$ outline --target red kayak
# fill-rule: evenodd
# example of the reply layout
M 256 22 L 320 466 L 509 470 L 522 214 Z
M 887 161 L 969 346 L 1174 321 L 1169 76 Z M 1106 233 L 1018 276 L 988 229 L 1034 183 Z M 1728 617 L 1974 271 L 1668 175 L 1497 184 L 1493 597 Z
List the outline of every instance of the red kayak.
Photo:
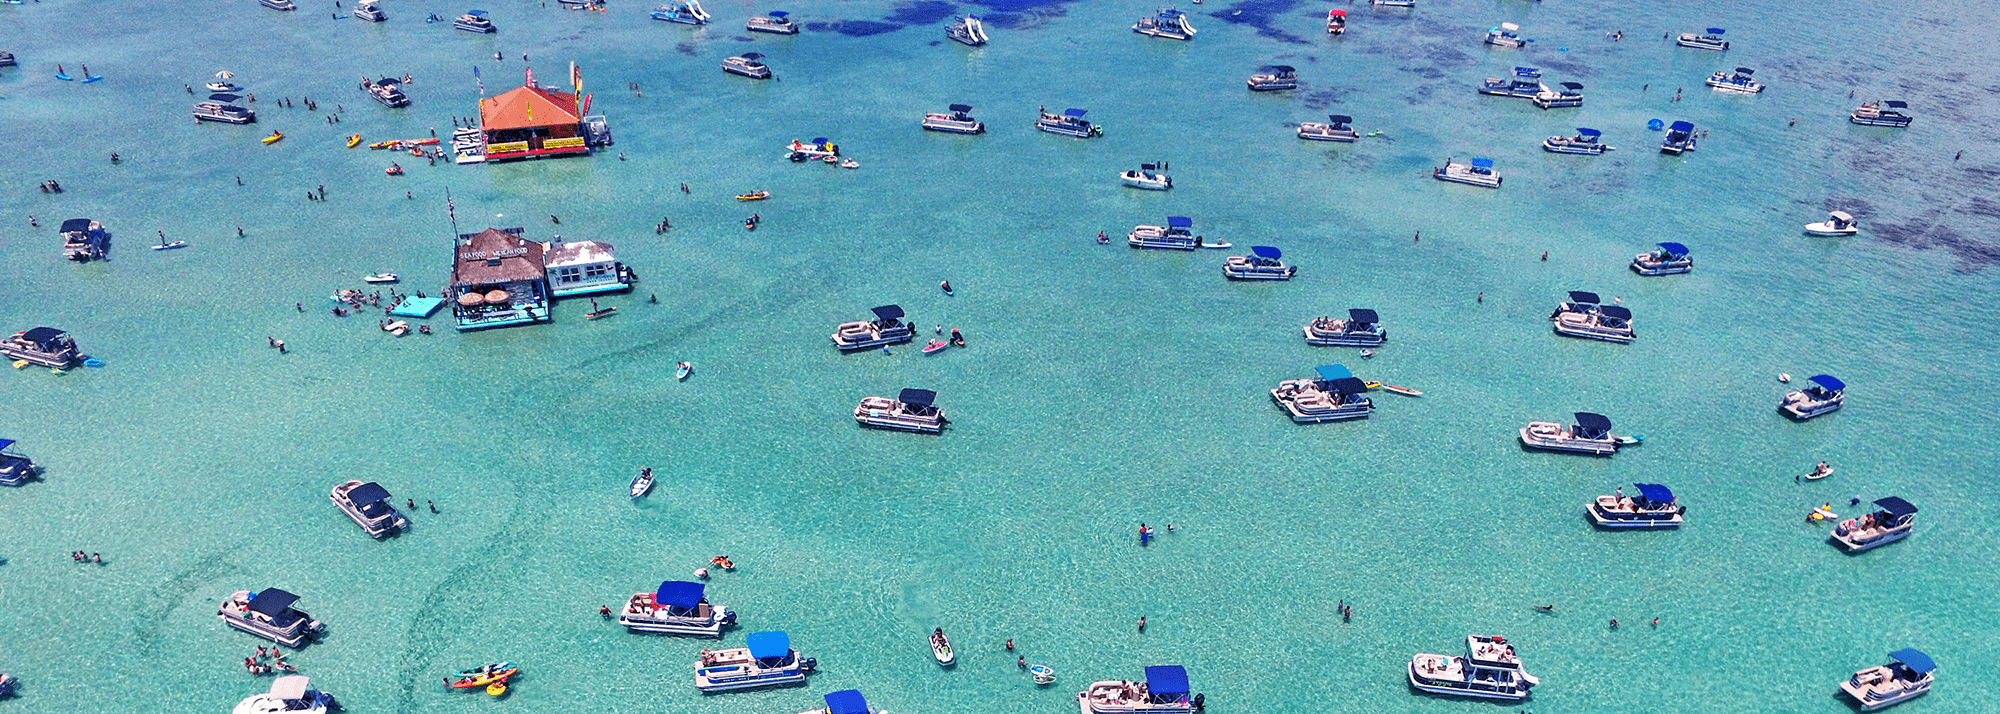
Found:
M 948 347 L 949 343 L 943 340 L 934 340 L 921 350 L 923 354 L 931 354 L 942 350 Z

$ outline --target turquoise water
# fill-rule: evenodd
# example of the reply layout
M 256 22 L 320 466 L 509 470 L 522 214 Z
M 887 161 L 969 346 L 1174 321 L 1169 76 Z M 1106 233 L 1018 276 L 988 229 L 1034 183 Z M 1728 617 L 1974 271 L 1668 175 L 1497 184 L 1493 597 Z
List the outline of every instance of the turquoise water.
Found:
M 1352 6 L 1348 36 L 1325 38 L 1322 2 L 1194 5 L 1198 40 L 1174 44 L 1125 31 L 1152 3 L 1002 4 L 985 49 L 947 43 L 934 16 L 981 7 L 850 2 L 791 6 L 807 33 L 742 41 L 741 20 L 773 5 L 713 1 L 716 24 L 698 29 L 646 20 L 644 2 L 586 15 L 510 0 L 486 4 L 501 33 L 479 38 L 420 21 L 463 6 L 387 0 L 388 24 L 329 19 L 328 2 L 283 15 L 242 0 L 227 10 L 53 1 L 0 8 L 0 35 L 24 66 L 0 70 L 0 104 L 17 127 L 0 200 L 0 328 L 60 325 L 107 367 L 7 373 L 0 432 L 48 467 L 47 481 L 0 493 L 0 668 L 24 680 L 15 711 L 222 711 L 269 684 L 236 664 L 259 643 L 211 617 L 230 591 L 284 586 L 332 632 L 290 659 L 354 711 L 688 711 L 787 714 L 849 687 L 890 711 L 1067 712 L 1086 683 L 1182 662 L 1213 711 L 1498 711 L 1509 706 L 1413 695 L 1401 672 L 1413 652 L 1452 652 L 1467 631 L 1508 635 L 1541 679 L 1535 711 L 1604 711 L 1638 701 L 1721 712 L 1847 710 L 1836 683 L 1908 645 L 1939 660 L 1939 690 L 1898 711 L 1970 711 L 2000 692 L 1983 669 L 2000 643 L 1990 567 L 1996 337 L 1973 316 L 1996 298 L 1992 139 L 1977 132 L 1995 112 L 1991 5 L 1939 3 L 1889 13 L 1851 1 L 1746 12 L 1718 2 L 1660 11 L 1618 3 L 1426 2 L 1414 12 Z M 589 323 L 581 300 L 559 304 L 554 325 L 398 339 L 328 312 L 324 295 L 387 269 L 432 292 L 448 271 L 447 188 L 462 230 L 510 226 L 612 242 L 644 279 L 613 318 Z M 344 147 L 342 137 L 416 138 L 474 111 L 473 64 L 492 94 L 518 85 L 524 51 L 547 82 L 577 61 L 619 144 L 593 158 L 457 168 Z M 593 613 L 722 553 L 740 566 L 711 580 L 711 599 L 741 610 L 745 632 L 781 628 L 823 668 L 806 687 L 702 697 L 689 684 L 700 640 L 631 635 Z M 1227 284 L 1218 250 L 1174 255 L 1092 242 L 1171 215 L 1191 215 L 1208 238 L 1282 247 L 1301 275 L 1288 284 Z M 1427 392 L 1421 400 L 1383 394 L 1364 423 L 1292 425 L 1264 392 L 1325 362 Z M 1842 556 L 1804 512 L 1897 494 L 1923 508 L 1915 538 L 1859 556 Z M 834 325 L 894 301 L 920 323 L 964 330 L 969 349 L 839 355 L 824 341 Z M 1598 533 L 1579 512 L 1588 499 L 1637 480 L 1669 484 L 1691 511 L 1681 533 Z M 1649 442 L 1609 460 L 1522 451 L 1513 431 L 1578 410 L 1600 411 Z M 348 477 L 441 506 L 398 539 L 370 542 L 323 495 Z M 1638 316 L 1639 341 L 1626 347 L 1553 337 L 1543 318 L 1569 288 L 1620 297 Z M 931 387 L 956 427 L 940 439 L 856 429 L 848 413 L 862 396 Z M 1583 109 L 1545 111 L 1469 89 L 1522 63 L 1588 86 Z M 1302 344 L 1299 325 L 1352 306 L 1379 309 L 1394 339 L 1374 357 Z M 183 90 L 230 69 L 260 98 L 256 126 L 194 125 Z M 1778 374 L 1834 373 L 1852 385 L 1849 408 L 1803 425 L 1777 416 Z M 95 216 L 117 236 L 112 262 L 66 265 L 53 226 L 70 216 Z M 437 686 L 444 673 L 496 658 L 527 668 L 505 702 Z M 1445 156 L 1496 158 L 1507 186 L 1492 192 L 1423 178 Z M 1624 264 L 1660 239 L 1692 246 L 1695 274 L 1642 280 Z M 1345 113 L 1386 137 L 1338 146 L 1298 141 L 1289 124 Z M 1035 106 L 1088 108 L 1107 136 L 1082 142 L 1032 131 Z M 1848 126 L 1844 113 L 1869 98 L 1908 98 L 1920 119 L 1907 131 Z M 854 172 L 782 161 L 783 143 L 827 135 L 864 165 Z M 974 104 L 990 133 L 968 138 L 918 131 L 916 119 L 953 101 Z M 1688 119 L 1713 133 L 1686 158 L 1656 156 L 1649 118 Z M 387 111 L 352 88 L 357 76 L 409 73 L 414 107 Z M 1544 154 L 1539 140 L 1594 125 L 1620 150 L 1597 158 Z M 1701 78 L 1743 64 L 1772 87 L 1757 97 L 1710 95 Z M 1173 162 L 1173 192 L 1125 190 L 1113 174 L 1151 159 Z M 1300 67 L 1299 92 L 1250 95 L 1243 76 L 1274 61 Z M 721 57 L 763 51 L 782 80 L 759 84 L 720 73 Z M 1799 234 L 1830 207 L 1856 212 L 1863 234 L 1834 241 Z M 1727 26 L 1729 54 L 1676 49 L 1659 34 Z M 924 634 L 941 624 L 960 646 L 960 665 L 941 673 L 925 653 Z M 1063 679 L 1037 691 L 999 644 L 1008 638 Z M 1486 49 L 1479 36 L 1505 19 L 1539 42 L 1526 51 Z M 631 503 L 624 485 L 642 464 L 663 477 L 650 498 Z M 52 79 L 55 63 L 107 76 L 91 86 Z M 1840 471 L 1819 484 L 1787 482 L 1822 459 Z M 1177 527 L 1144 549 L 1132 537 L 1139 522 Z M 1208 16 L 1240 9 L 1289 37 Z M 105 554 L 103 567 L 61 560 L 76 548 Z M 760 187 L 775 198 L 749 207 L 729 196 Z M 153 253 L 155 229 L 192 247 Z M 1858 32 L 1884 40 L 1875 52 L 1848 51 Z

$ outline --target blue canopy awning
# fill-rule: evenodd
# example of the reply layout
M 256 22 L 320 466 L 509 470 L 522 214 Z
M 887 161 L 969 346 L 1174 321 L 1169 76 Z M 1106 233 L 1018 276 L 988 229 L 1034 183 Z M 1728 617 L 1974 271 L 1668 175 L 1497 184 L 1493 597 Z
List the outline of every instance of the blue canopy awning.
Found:
M 1586 431 L 1601 432 L 1608 432 L 1612 426 L 1611 421 L 1605 416 L 1592 413 L 1580 413 L 1574 413 L 1576 426 Z
M 1887 106 L 1892 108 L 1901 109 L 1909 107 L 1906 102 L 1898 100 L 1889 100 L 1883 103 Z
M 1063 114 L 1070 117 L 1081 118 L 1087 114 L 1087 110 L 1075 108 L 1069 108 L 1064 110 Z
M 663 581 L 656 591 L 655 601 L 661 605 L 685 609 L 696 607 L 702 599 L 706 586 L 700 583 L 683 581 Z
M 909 388 L 901 391 L 899 397 L 899 401 L 907 405 L 926 407 L 932 406 L 936 395 L 934 391 L 930 390 Z
M 748 60 L 758 60 L 764 57 L 761 53 L 750 52 L 739 55 L 740 58 Z M 819 138 L 814 140 L 817 143 L 825 143 L 825 138 Z
M 1725 33 L 1725 30 L 1722 28 L 1716 28 L 1712 27 L 1710 28 L 1706 28 L 1706 32 L 1713 35 L 1720 35 Z
M 1687 121 L 1677 120 L 1672 123 L 1669 128 L 1674 131 L 1685 132 L 1690 132 L 1696 127 Z
M 1595 129 L 1579 127 L 1577 130 L 1578 134 L 1582 136 L 1587 136 L 1594 137 L 1601 136 L 1601 131 Z
M 1484 158 L 1475 158 L 1471 160 L 1471 165 L 1477 168 L 1482 168 L 1489 169 L 1493 168 L 1494 164 L 1493 160 Z
M 1530 67 L 1515 67 L 1514 71 L 1517 76 L 1524 77 L 1539 77 L 1540 73 L 1539 69 Z
M 1883 512 L 1893 517 L 1906 517 L 1918 513 L 1918 508 L 1901 498 L 1892 496 L 1874 501 L 1875 505 L 1881 508 Z
M 1566 82 L 1561 82 L 1559 85 L 1568 90 L 1573 91 L 1584 89 L 1584 85 L 1577 82 L 1570 81 Z
M 1273 259 L 1278 259 L 1282 257 L 1282 253 L 1278 248 L 1267 246 L 1253 246 L 1251 249 L 1252 254 L 1262 258 Z
M 850 689 L 827 693 L 824 697 L 827 707 L 827 714 L 871 714 L 862 694 L 857 690 Z
M 1334 124 L 1347 124 L 1353 121 L 1352 117 L 1347 115 L 1329 115 L 1329 121 Z
M 888 320 L 899 319 L 905 316 L 903 309 L 899 305 L 889 305 L 874 307 L 871 311 L 876 315 L 879 320 Z
M 1321 380 L 1331 382 L 1339 379 L 1350 378 L 1354 375 L 1343 365 L 1323 365 L 1315 368 Z
M 1570 303 L 1596 304 L 1600 302 L 1599 296 L 1595 293 L 1582 291 L 1569 291 L 1568 295 Z
M 355 487 L 346 493 L 353 503 L 360 506 L 382 502 L 389 499 L 390 495 L 385 488 L 374 482 L 367 482 Z
M 1913 648 L 1900 649 L 1890 653 L 1890 657 L 1896 661 L 1902 663 L 1905 667 L 1918 674 L 1927 674 L 1935 669 L 1935 664 L 1927 654 Z
M 1350 309 L 1348 312 L 1350 321 L 1359 323 L 1370 324 L 1378 323 L 1378 316 L 1375 310 L 1371 309 Z
M 1149 693 L 1156 697 L 1168 697 L 1188 694 L 1190 690 L 1187 674 L 1184 667 L 1176 665 L 1149 666 L 1144 669 Z
M 956 112 L 968 112 L 972 110 L 973 106 L 962 104 L 949 104 L 949 110 Z
M 1657 245 L 1671 255 L 1678 256 L 1684 256 L 1688 254 L 1689 250 L 1685 245 L 1675 242 L 1664 242 Z
M 1811 382 L 1831 391 L 1843 391 L 1846 385 L 1840 380 L 1829 375 L 1819 374 L 1808 378 Z
M 1168 219 L 1168 226 L 1178 228 L 1188 228 L 1192 226 L 1192 222 L 1191 218 L 1178 216 L 1170 216 Z
M 786 657 L 791 651 L 791 647 L 787 633 L 780 631 L 755 632 L 746 637 L 746 645 L 754 659 L 768 659 Z
M 1628 308 L 1618 305 L 1604 305 L 1599 307 L 1599 313 L 1607 317 L 1622 320 L 1631 320 L 1631 313 Z
M 1656 484 L 1636 483 L 1635 486 L 1643 499 L 1658 503 L 1670 503 L 1675 500 L 1671 490 L 1662 485 Z
M 1354 376 L 1330 381 L 1327 386 L 1328 390 L 1337 394 L 1344 395 L 1362 394 L 1368 391 L 1366 383 Z
M 277 619 L 298 600 L 298 596 L 283 590 L 275 588 L 269 588 L 252 596 L 249 605 L 249 610 L 272 618 Z
M 781 19 L 787 17 L 789 13 L 785 11 L 772 11 L 768 13 L 769 16 L 779 18 Z
M 817 137 L 812 140 L 812 144 L 825 145 L 829 140 L 825 137 Z
M 465 14 L 477 17 L 483 17 L 487 15 L 487 11 L 475 9 L 474 10 L 470 10 Z
M 4 450 L 12 445 L 17 442 L 15 440 L 7 439 L 0 439 L 0 450 Z

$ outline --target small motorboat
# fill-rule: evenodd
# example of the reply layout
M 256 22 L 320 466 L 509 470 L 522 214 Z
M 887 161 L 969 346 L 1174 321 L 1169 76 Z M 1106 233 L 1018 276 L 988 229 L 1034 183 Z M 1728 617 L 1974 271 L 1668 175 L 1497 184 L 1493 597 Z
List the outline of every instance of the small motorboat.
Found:
M 839 164 L 842 168 L 849 169 L 857 169 L 860 165 L 856 160 L 849 158 L 840 161 Z
M 1835 468 L 1822 463 L 1816 467 L 1814 471 L 1802 476 L 1804 480 L 1820 480 L 1828 477 L 1834 473 Z
M 614 307 L 606 307 L 589 312 L 585 315 L 587 319 L 594 320 L 614 314 L 618 308 Z
M 1858 226 L 1854 218 L 1849 214 L 1839 211 L 1831 211 L 1826 221 L 1806 224 L 1804 228 L 1806 233 L 1811 235 L 1828 236 L 1838 236 L 1853 235 L 1858 232 Z
M 692 366 L 691 362 L 683 361 L 678 363 L 675 378 L 678 380 L 684 380 L 692 373 Z
M 397 283 L 400 277 L 395 273 L 380 273 L 366 276 L 362 279 L 367 283 Z
M 1634 436 L 1617 436 L 1613 438 L 1614 442 L 1622 446 L 1638 445 L 1644 442 L 1644 435 L 1636 435 Z
M 1359 356 L 1366 358 L 1372 358 L 1376 353 L 1373 349 L 1364 349 L 1359 352 Z
M 361 142 L 362 135 L 357 133 L 349 137 L 346 144 L 347 148 L 353 148 Z
M 761 190 L 750 193 L 735 195 L 736 200 L 746 201 L 761 200 L 768 199 L 771 195 L 769 191 L 765 190 Z
M 640 473 L 630 484 L 630 498 L 638 498 L 647 494 L 654 485 L 654 477 L 650 468 L 641 469 Z
M 150 247 L 156 251 L 182 248 L 187 246 L 186 241 L 174 241 L 170 243 L 164 242 L 158 245 Z
M 1055 671 L 1046 665 L 1040 664 L 1034 664 L 1027 667 L 1035 683 L 1043 686 L 1054 683 L 1056 679 Z
M 1420 397 L 1424 394 L 1420 391 L 1415 389 L 1394 385 L 1389 385 L 1383 384 L 1381 388 L 1394 393 L 1406 396 Z
M 262 139 L 262 143 L 271 144 L 283 139 L 285 135 L 281 131 L 275 131 L 270 135 Z
M 942 340 L 934 340 L 920 351 L 924 354 L 931 354 L 943 350 L 949 346 L 949 342 Z
M 936 628 L 930 638 L 930 644 L 935 659 L 942 666 L 952 666 L 955 662 L 955 655 L 947 638 L 940 628 Z
M 1787 373 L 1780 373 L 1778 376 L 1778 380 L 1782 383 L 1787 383 L 1791 380 L 1791 376 Z

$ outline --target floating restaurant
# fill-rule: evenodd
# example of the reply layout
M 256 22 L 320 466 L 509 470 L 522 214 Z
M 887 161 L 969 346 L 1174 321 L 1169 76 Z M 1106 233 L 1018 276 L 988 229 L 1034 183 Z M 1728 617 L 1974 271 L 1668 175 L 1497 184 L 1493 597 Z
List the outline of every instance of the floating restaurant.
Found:
M 526 85 L 479 102 L 479 117 L 486 144 L 485 155 L 488 162 L 590 153 L 593 147 L 611 144 L 611 138 L 604 116 L 586 116 L 591 97 L 581 94 L 581 72 L 572 64 L 571 77 L 574 93 L 536 85 L 530 70 Z
M 450 289 L 459 330 L 464 331 L 549 321 L 549 298 L 544 245 L 519 237 L 525 229 L 517 228 L 488 229 L 477 234 L 459 234 Z
M 563 241 L 559 235 L 546 244 L 544 254 L 546 277 L 552 297 L 559 298 L 631 289 L 631 285 L 637 278 L 636 273 L 617 260 L 614 246 L 600 241 Z

